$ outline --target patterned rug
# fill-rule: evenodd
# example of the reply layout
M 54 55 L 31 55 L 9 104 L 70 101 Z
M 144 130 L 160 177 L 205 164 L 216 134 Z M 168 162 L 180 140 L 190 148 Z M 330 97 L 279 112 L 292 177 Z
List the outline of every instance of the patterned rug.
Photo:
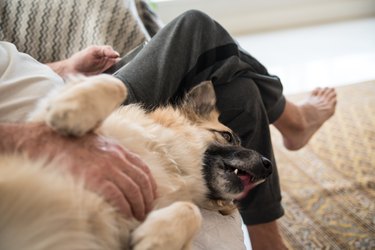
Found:
M 296 152 L 287 151 L 282 145 L 282 139 L 276 130 L 272 130 L 276 159 L 277 159 L 283 193 L 283 203 L 287 214 L 281 219 L 281 229 L 285 240 L 291 249 L 375 249 L 375 81 L 350 85 L 337 88 L 338 96 L 338 102 L 336 114 L 319 131 L 306 147 Z M 292 100 L 303 99 L 306 95 L 290 96 Z

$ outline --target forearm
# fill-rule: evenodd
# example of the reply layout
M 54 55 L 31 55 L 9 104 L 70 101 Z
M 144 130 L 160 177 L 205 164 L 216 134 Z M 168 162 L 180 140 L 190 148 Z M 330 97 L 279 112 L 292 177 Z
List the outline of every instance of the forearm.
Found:
M 53 71 L 62 77 L 66 76 L 66 75 L 74 72 L 70 72 L 71 70 L 70 71 L 68 60 L 66 59 L 67 60 L 56 61 L 58 62 L 47 63 L 46 65 L 50 67 Z

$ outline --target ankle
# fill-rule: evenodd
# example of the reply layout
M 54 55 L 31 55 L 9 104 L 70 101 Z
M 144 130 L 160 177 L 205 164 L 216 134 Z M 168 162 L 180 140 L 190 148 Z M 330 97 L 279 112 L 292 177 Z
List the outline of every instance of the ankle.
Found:
M 251 241 L 252 247 L 255 250 L 283 250 L 287 249 L 287 248 L 282 237 L 280 232 L 276 221 L 274 221 L 269 223 L 261 224 L 246 227 L 248 228 L 248 229 Z
M 310 118 L 314 117 L 311 115 L 315 112 L 312 112 L 311 108 L 312 108 L 309 104 L 305 103 L 298 106 L 297 107 L 296 112 L 299 114 L 295 116 L 298 117 L 298 121 L 295 121 L 294 124 L 294 130 L 297 132 L 304 132 L 307 130 L 315 123 L 313 119 Z
M 303 105 L 299 106 L 296 106 L 294 112 L 294 113 L 291 117 L 289 124 L 288 122 L 289 129 L 290 131 L 295 132 L 302 132 L 306 130 L 308 126 L 307 120 L 305 116 L 304 107 Z
M 308 125 L 307 120 L 304 114 L 304 105 L 296 105 L 291 103 L 287 103 L 286 109 L 280 118 L 274 124 L 284 136 L 289 136 L 297 132 L 298 133 L 305 131 L 306 128 L 307 130 Z
M 286 111 L 280 119 L 274 123 L 275 127 L 279 130 L 283 137 L 284 146 L 289 150 L 294 151 L 301 149 L 307 142 L 309 138 L 308 132 L 310 124 L 306 116 L 306 112 L 309 108 L 307 104 L 296 105 L 291 103 L 289 103 Z

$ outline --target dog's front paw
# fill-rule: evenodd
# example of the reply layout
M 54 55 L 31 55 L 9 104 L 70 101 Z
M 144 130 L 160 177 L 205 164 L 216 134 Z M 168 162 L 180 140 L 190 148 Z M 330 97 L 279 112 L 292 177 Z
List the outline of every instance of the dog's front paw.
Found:
M 121 81 L 111 76 L 99 75 L 100 76 L 88 77 L 82 77 L 75 81 L 76 82 L 69 87 L 69 82 L 67 83 L 68 87 L 60 94 L 55 97 L 55 99 L 51 100 L 47 106 L 45 121 L 52 128 L 62 134 L 66 135 L 81 136 L 88 132 L 97 128 L 104 119 L 116 108 L 124 101 L 127 93 L 125 86 Z
M 68 98 L 64 100 L 59 100 L 55 102 L 51 105 L 47 107 L 47 111 L 46 122 L 50 127 L 61 134 L 66 135 L 81 136 L 96 127 L 99 122 L 93 114 L 83 108 L 81 103 L 76 100 L 70 100 Z
M 145 222 L 136 229 L 132 235 L 131 242 L 132 249 L 137 250 L 186 250 L 191 248 L 191 242 L 193 237 L 200 227 L 202 218 L 198 207 L 189 202 L 175 202 L 175 203 L 165 208 L 154 211 L 150 213 Z

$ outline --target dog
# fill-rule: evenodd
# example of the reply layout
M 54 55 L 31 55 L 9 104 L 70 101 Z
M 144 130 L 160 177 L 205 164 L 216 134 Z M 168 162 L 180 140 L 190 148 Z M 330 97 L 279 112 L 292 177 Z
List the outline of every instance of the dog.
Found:
M 22 154 L 0 155 L 0 249 L 14 250 L 27 249 L 35 250 L 54 249 L 108 249 L 163 250 L 190 249 L 192 240 L 199 229 L 202 219 L 198 208 L 210 209 L 225 214 L 230 214 L 236 207 L 234 200 L 244 196 L 254 187 L 265 180 L 271 173 L 271 163 L 255 151 L 241 147 L 239 137 L 218 121 L 219 114 L 215 107 L 216 99 L 212 83 L 208 81 L 199 84 L 187 92 L 182 102 L 177 106 L 169 105 L 147 110 L 136 104 L 119 107 L 127 95 L 127 89 L 121 81 L 109 75 L 99 75 L 91 77 L 80 76 L 70 79 L 62 88 L 55 91 L 41 101 L 37 108 L 30 116 L 30 121 L 43 121 L 59 133 L 72 136 L 81 136 L 91 131 L 115 139 L 123 146 L 139 155 L 148 165 L 157 185 L 158 196 L 151 211 L 143 222 L 123 217 L 98 194 L 86 189 L 83 181 L 75 179 L 55 165 L 65 163 L 57 161 L 48 162 L 43 159 L 32 160 Z

